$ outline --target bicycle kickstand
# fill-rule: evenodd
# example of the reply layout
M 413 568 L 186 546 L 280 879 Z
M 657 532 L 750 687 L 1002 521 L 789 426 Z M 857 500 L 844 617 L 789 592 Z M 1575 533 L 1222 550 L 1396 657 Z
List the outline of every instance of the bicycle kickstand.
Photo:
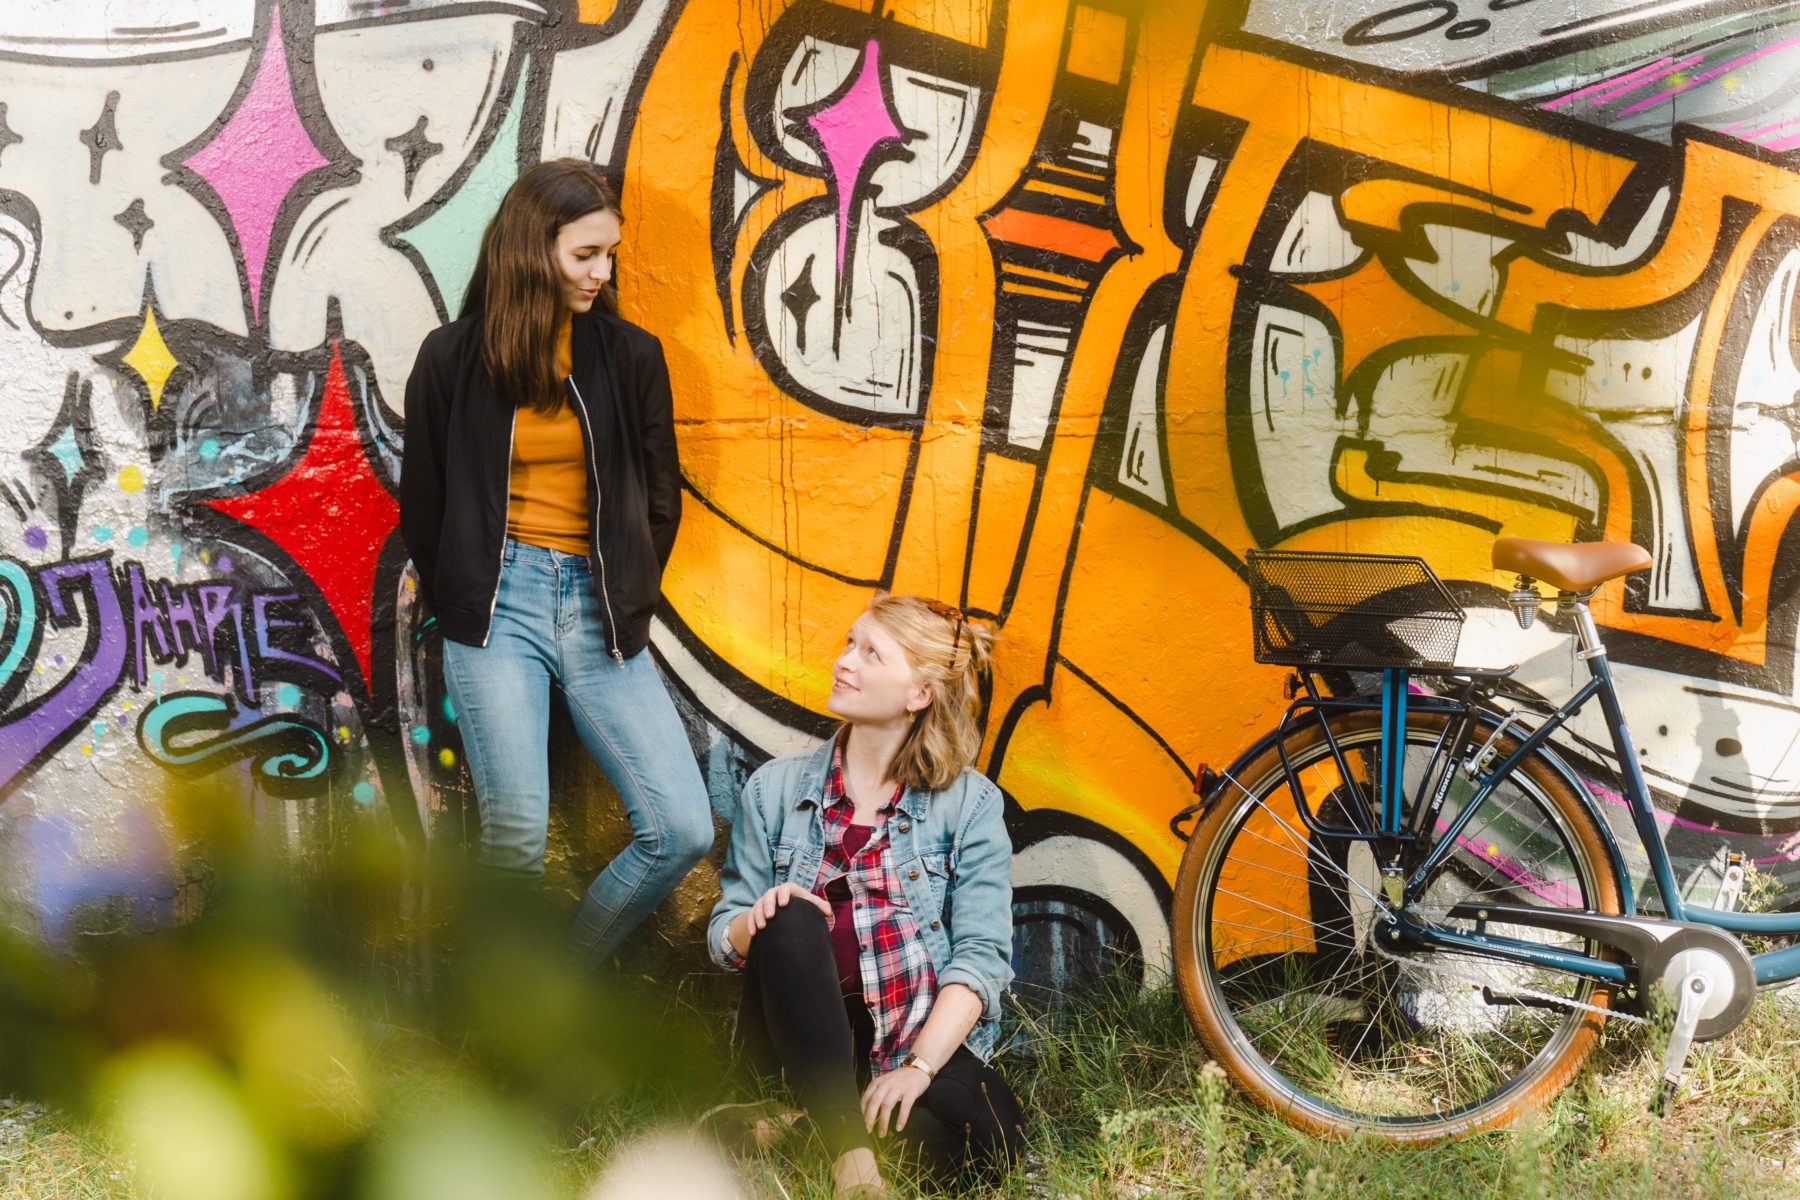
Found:
M 1650 1106 L 1651 1114 L 1662 1117 L 1667 1115 L 1680 1091 L 1686 1058 L 1691 1048 L 1696 1029 L 1713 988 L 1712 982 L 1703 972 L 1693 971 L 1684 976 L 1678 986 L 1678 1007 L 1663 1061 L 1660 1083 Z

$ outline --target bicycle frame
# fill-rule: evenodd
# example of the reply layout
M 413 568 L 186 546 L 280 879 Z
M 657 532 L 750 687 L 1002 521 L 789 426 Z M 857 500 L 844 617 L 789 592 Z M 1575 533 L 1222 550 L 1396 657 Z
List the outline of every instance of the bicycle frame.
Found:
M 1290 706 L 1275 737 L 1301 819 L 1319 836 L 1373 842 L 1379 850 L 1417 841 L 1441 807 L 1452 776 L 1468 760 L 1468 739 L 1479 726 L 1492 726 L 1491 746 L 1516 717 L 1501 718 L 1472 699 L 1477 682 L 1511 673 L 1482 671 L 1456 673 L 1467 680 L 1458 697 L 1410 694 L 1410 671 L 1401 667 L 1382 670 L 1380 755 L 1375 785 L 1378 813 L 1365 804 L 1358 788 L 1350 787 L 1349 828 L 1324 827 L 1303 800 L 1285 751 L 1286 731 L 1297 712 L 1316 712 L 1343 779 L 1353 777 L 1324 717 L 1330 711 L 1372 711 L 1370 698 L 1331 699 L 1320 695 L 1309 673 L 1301 675 L 1308 696 Z M 1595 622 L 1585 595 L 1571 599 L 1580 656 L 1588 665 L 1590 678 L 1536 727 L 1504 759 L 1488 768 L 1478 761 L 1468 773 L 1476 788 L 1418 865 L 1406 876 L 1399 909 L 1403 918 L 1406 905 L 1457 845 L 1457 838 L 1495 789 L 1532 755 L 1542 755 L 1576 786 L 1577 794 L 1606 834 L 1623 893 L 1623 912 L 1636 913 L 1636 902 L 1611 828 L 1586 787 L 1548 744 L 1549 737 L 1598 697 L 1620 767 L 1625 801 L 1669 919 L 1713 926 L 1737 934 L 1800 935 L 1800 913 L 1743 913 L 1687 904 L 1682 899 Z M 1465 933 L 1403 920 L 1409 937 L 1418 944 L 1540 965 L 1618 985 L 1629 978 L 1623 964 L 1489 933 Z M 1442 712 L 1451 717 L 1425 770 L 1409 828 L 1404 819 L 1404 751 L 1408 711 Z M 1771 985 L 1800 977 L 1800 945 L 1753 956 L 1756 984 Z M 1439 775 L 1439 760 L 1453 734 L 1456 741 Z

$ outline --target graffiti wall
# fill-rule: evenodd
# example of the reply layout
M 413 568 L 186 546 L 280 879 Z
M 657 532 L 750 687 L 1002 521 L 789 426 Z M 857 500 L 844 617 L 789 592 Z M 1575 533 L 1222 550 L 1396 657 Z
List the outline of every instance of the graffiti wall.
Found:
M 951 597 L 1001 628 L 982 764 L 1010 797 L 1023 965 L 1039 980 L 1079 976 L 1109 947 L 1167 956 L 1166 901 L 1181 847 L 1166 822 L 1188 799 L 1197 761 L 1226 762 L 1280 711 L 1281 672 L 1251 663 L 1242 556 L 1252 546 L 1422 553 L 1471 609 L 1464 660 L 1519 663 L 1526 688 L 1560 697 L 1577 678 L 1565 627 L 1516 629 L 1486 558 L 1494 536 L 1633 539 L 1654 552 L 1654 569 L 1602 590 L 1597 605 L 1663 815 L 1685 869 L 1734 846 L 1779 879 L 1800 882 L 1800 692 L 1793 671 L 1800 584 L 1800 172 L 1800 4 L 1709 0 L 1237 0 L 758 0 L 192 0 L 130 26 L 104 1 L 25 0 L 0 15 L 0 593 L 0 851 L 10 902 L 53 928 L 84 898 L 122 893 L 149 918 L 170 900 L 150 795 L 166 779 L 228 779 L 269 835 L 324 853 L 360 821 L 411 840 L 460 835 L 468 795 L 455 730 L 395 532 L 399 398 L 418 339 L 459 306 L 481 226 L 518 170 L 546 156 L 591 158 L 623 182 L 622 304 L 666 343 L 689 497 L 652 651 L 679 695 L 721 810 L 754 763 L 817 738 L 841 632 L 877 587 Z M 1565 745 L 1612 804 L 1604 729 L 1584 724 Z

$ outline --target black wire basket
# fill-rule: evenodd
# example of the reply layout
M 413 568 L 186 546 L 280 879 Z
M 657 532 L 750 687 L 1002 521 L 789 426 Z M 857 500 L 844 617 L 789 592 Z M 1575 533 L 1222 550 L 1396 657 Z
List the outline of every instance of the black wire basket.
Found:
M 1253 550 L 1246 554 L 1257 662 L 1293 666 L 1381 669 L 1452 670 L 1466 614 L 1426 563 L 1416 556 Z

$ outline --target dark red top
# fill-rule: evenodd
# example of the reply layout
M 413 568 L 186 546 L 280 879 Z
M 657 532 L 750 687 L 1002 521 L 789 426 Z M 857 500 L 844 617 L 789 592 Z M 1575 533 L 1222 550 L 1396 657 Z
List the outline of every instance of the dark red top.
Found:
M 871 1026 L 870 1071 L 879 1072 L 898 1068 L 929 1014 L 937 990 L 934 966 L 906 899 L 887 826 L 899 812 L 899 828 L 906 832 L 911 820 L 898 809 L 906 788 L 896 785 L 893 797 L 877 811 L 873 826 L 854 825 L 855 809 L 843 781 L 843 741 L 840 737 L 820 796 L 825 847 L 811 890 L 832 902 L 834 884 L 841 886 L 851 902 L 834 907 L 834 967 L 855 993 L 844 1000 L 855 1024 L 866 1018 Z M 854 944 L 857 957 L 852 963 L 839 956 Z M 864 978 L 873 984 L 873 995 L 863 991 Z
M 826 886 L 824 894 L 833 909 L 831 941 L 842 992 L 845 997 L 861 998 L 864 990 L 860 966 L 860 950 L 853 912 L 853 898 L 845 875 L 840 875 Z M 851 823 L 842 828 L 841 846 L 845 857 L 852 860 L 866 845 L 875 831 L 876 826 Z

